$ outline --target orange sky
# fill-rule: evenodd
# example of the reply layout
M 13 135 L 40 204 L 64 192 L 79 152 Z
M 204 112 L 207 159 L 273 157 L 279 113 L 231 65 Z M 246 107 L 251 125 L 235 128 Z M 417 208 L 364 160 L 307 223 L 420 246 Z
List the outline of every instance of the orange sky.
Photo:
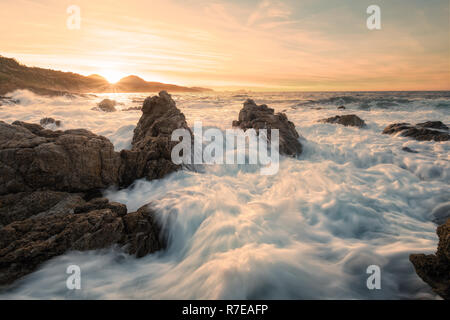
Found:
M 234 1 L 172 0 L 130 1 L 39 0 L 1 0 L 0 23 L 0 55 L 14 57 L 24 64 L 86 74 L 98 73 L 112 80 L 131 74 L 139 75 L 147 80 L 220 89 L 289 90 L 450 90 L 450 55 L 449 0 L 418 1 L 414 0 L 376 1 L 381 8 L 382 30 L 371 31 L 366 28 L 366 8 L 374 1 L 356 0 Z M 81 26 L 79 30 L 69 30 L 66 25 L 68 6 L 74 4 L 81 8 Z

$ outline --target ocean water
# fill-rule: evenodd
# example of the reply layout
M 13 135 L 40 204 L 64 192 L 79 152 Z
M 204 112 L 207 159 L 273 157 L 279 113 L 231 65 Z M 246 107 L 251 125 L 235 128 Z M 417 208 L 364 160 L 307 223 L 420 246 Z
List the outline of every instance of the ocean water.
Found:
M 439 120 L 450 125 L 450 92 L 305 93 L 214 93 L 172 95 L 191 126 L 196 121 L 202 121 L 204 127 L 230 128 L 247 98 L 284 112 L 296 127 L 305 150 L 298 159 L 281 157 L 278 175 L 263 176 L 255 166 L 206 166 L 199 172 L 183 170 L 154 181 L 139 180 L 125 190 L 108 189 L 103 192 L 110 200 L 126 204 L 130 212 L 149 202 L 158 210 L 158 219 L 165 225 L 169 242 L 167 250 L 136 259 L 125 254 L 117 247 L 88 252 L 69 252 L 44 264 L 35 272 L 19 280 L 13 289 L 0 294 L 0 298 L 87 299 L 432 299 L 438 298 L 416 274 L 408 259 L 409 253 L 433 253 L 437 245 L 436 226 L 432 221 L 432 210 L 450 201 L 450 142 L 420 142 L 407 138 L 380 134 L 384 127 L 395 122 L 417 123 L 429 120 Z M 146 94 L 109 94 L 70 98 L 65 97 L 47 98 L 36 96 L 25 90 L 9 94 L 21 104 L 0 106 L 0 119 L 9 123 L 18 120 L 38 123 L 42 117 L 53 117 L 63 122 L 62 129 L 85 128 L 111 139 L 117 151 L 131 147 L 132 132 L 142 112 L 121 110 L 141 105 Z M 367 127 L 362 129 L 319 123 L 318 119 L 338 114 L 356 114 L 366 121 Z M 80 265 L 82 290 L 67 290 L 66 285 L 68 265 Z M 377 264 L 381 270 L 381 290 L 368 290 L 366 268 Z M 105 96 L 120 102 L 117 112 L 107 113 L 91 110 Z M 402 152 L 402 147 L 409 147 L 419 153 Z M 345 105 L 346 111 L 337 111 L 339 105 Z

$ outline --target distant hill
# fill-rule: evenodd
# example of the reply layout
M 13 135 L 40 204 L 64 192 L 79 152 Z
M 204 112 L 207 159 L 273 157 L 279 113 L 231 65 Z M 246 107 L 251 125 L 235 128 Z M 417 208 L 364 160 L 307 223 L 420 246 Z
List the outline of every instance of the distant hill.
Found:
M 164 90 L 171 92 L 191 92 L 212 91 L 211 89 L 195 87 L 186 87 L 156 82 L 148 82 L 136 76 L 129 76 L 122 79 L 117 84 L 111 84 L 102 76 L 95 74 L 88 76 L 84 76 L 70 72 L 65 72 L 33 67 L 29 67 L 19 64 L 15 59 L 7 58 L 0 56 L 0 95 L 19 89 L 27 89 L 38 94 L 47 95 L 61 95 L 69 93 L 96 93 L 119 92 L 152 92 Z

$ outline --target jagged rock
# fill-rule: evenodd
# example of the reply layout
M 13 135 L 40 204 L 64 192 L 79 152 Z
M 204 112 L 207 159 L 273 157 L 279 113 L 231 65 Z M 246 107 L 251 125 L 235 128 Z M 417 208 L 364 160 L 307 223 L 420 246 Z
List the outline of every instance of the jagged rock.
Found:
M 22 192 L 4 195 L 0 196 L 0 225 L 6 225 L 15 221 L 24 220 L 32 216 L 39 215 L 45 215 L 73 213 L 75 207 L 79 206 L 85 203 L 82 194 L 51 191 Z
M 410 260 L 414 266 L 416 272 L 423 281 L 430 285 L 433 290 L 443 298 L 450 301 L 450 219 L 448 219 L 445 224 L 443 224 L 437 228 L 437 234 L 439 238 L 439 242 L 437 251 L 435 255 L 413 254 L 410 255 Z
M 396 123 L 389 125 L 383 130 L 383 134 L 394 134 L 398 133 L 402 136 L 407 137 L 411 137 L 419 141 L 446 141 L 450 140 L 450 135 L 448 132 L 448 127 L 440 121 L 428 121 L 423 123 L 419 123 L 414 126 L 408 123 Z
M 54 131 L 45 129 L 37 124 L 29 124 L 17 121 L 10 125 L 0 120 L 0 195 L 9 193 L 26 192 L 41 190 L 51 190 L 69 192 L 81 192 L 104 188 L 118 183 L 120 160 L 119 153 L 115 153 L 112 143 L 104 137 L 96 135 L 87 130 L 81 129 L 62 131 Z
M 61 125 L 61 121 L 59 120 L 54 120 L 56 119 L 49 117 L 45 117 L 47 118 L 42 118 L 40 121 L 40 125 L 43 126 L 44 126 L 48 125 L 53 124 L 57 127 L 60 127 Z
M 292 122 L 288 120 L 286 114 L 282 113 L 274 114 L 274 109 L 270 108 L 266 105 L 258 105 L 251 99 L 247 99 L 239 114 L 239 120 L 231 122 L 234 127 L 238 127 L 245 131 L 245 130 L 253 128 L 258 133 L 260 129 L 267 129 L 268 137 L 270 137 L 270 129 L 279 129 L 279 150 L 280 154 L 291 156 L 301 155 L 302 151 L 302 144 L 298 141 L 299 135 L 295 128 L 295 126 Z
M 141 257 L 147 254 L 164 248 L 165 243 L 162 239 L 160 227 L 155 218 L 155 212 L 147 206 L 140 209 L 136 212 L 127 214 L 125 205 L 118 204 L 105 204 L 105 209 L 97 202 L 98 209 L 84 213 L 59 214 L 40 217 L 33 217 L 25 220 L 14 222 L 0 229 L 0 285 L 10 284 L 17 279 L 33 271 L 42 263 L 69 250 L 84 251 L 105 248 L 116 244 L 123 247 L 129 253 Z
M 142 109 L 143 113 L 134 131 L 131 150 L 122 150 L 120 154 L 122 159 L 121 174 L 121 186 L 126 186 L 130 184 L 135 180 L 144 177 L 150 180 L 161 178 L 167 174 L 177 170 L 181 167 L 173 163 L 171 159 L 171 154 L 172 148 L 179 142 L 175 141 L 171 141 L 171 135 L 174 130 L 182 128 L 191 131 L 187 125 L 184 114 L 180 112 L 170 95 L 166 91 L 161 91 L 158 96 L 149 97 L 145 99 Z
M 115 112 L 116 110 L 115 105 L 116 107 L 117 103 L 115 100 L 107 99 L 103 99 L 98 105 L 98 109 L 105 112 Z
M 323 119 L 319 120 L 319 122 L 336 124 L 340 124 L 346 126 L 364 127 L 366 125 L 365 124 L 364 120 L 353 114 L 349 115 L 347 115 L 339 116 L 339 115 L 325 119 Z

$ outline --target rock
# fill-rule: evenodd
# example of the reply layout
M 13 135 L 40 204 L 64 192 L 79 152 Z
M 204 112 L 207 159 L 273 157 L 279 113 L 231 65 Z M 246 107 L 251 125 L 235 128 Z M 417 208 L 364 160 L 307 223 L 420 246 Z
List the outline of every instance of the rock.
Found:
M 449 217 L 450 219 L 450 202 L 446 202 L 439 205 L 432 210 L 431 215 L 432 221 L 439 225 L 443 224 Z
M 410 260 L 414 266 L 416 272 L 423 281 L 430 285 L 434 292 L 435 292 L 443 298 L 450 301 L 450 219 L 448 219 L 445 224 L 443 224 L 437 228 L 437 234 L 439 238 L 439 242 L 436 254 L 429 255 L 419 254 L 410 254 Z
M 117 204 L 108 208 L 98 209 L 82 214 L 69 213 L 63 215 L 59 214 L 41 217 L 35 217 L 20 221 L 14 222 L 0 229 L 0 285 L 7 285 L 19 278 L 33 271 L 42 263 L 69 250 L 85 251 L 109 247 L 116 244 L 123 247 L 129 253 L 141 257 L 149 253 L 162 249 L 165 245 L 161 235 L 161 229 L 154 216 L 155 212 L 148 207 L 144 207 L 133 213 L 126 214 L 126 206 Z
M 48 125 L 53 124 L 57 127 L 60 127 L 61 125 L 61 121 L 59 120 L 54 120 L 56 119 L 49 117 L 45 117 L 47 118 L 42 118 L 40 121 L 40 125 L 43 126 L 44 126 Z
M 183 129 L 190 130 L 186 122 L 184 114 L 180 112 L 170 95 L 166 91 L 161 91 L 158 96 L 149 97 L 145 99 L 142 109 L 143 113 L 134 131 L 131 150 L 122 150 L 120 154 L 122 161 L 120 186 L 127 186 L 137 179 L 146 177 L 149 180 L 162 178 L 164 176 L 181 168 L 181 166 L 174 164 L 171 159 L 171 152 L 173 147 L 178 144 L 178 141 L 171 141 L 172 132 L 177 129 Z
M 79 206 L 85 203 L 82 194 L 51 191 L 37 191 L 33 192 L 26 192 L 14 193 L 0 196 L 0 225 L 6 225 L 16 221 L 20 221 L 36 215 L 45 215 L 73 213 L 75 207 Z
M 105 112 L 115 112 L 116 110 L 115 106 L 117 105 L 117 102 L 113 100 L 109 99 L 103 99 L 98 105 L 98 109 Z
M 319 120 L 319 122 L 327 123 L 340 124 L 346 126 L 353 126 L 358 127 L 360 128 L 365 126 L 365 124 L 364 120 L 353 114 L 349 115 L 345 115 L 341 116 L 337 115 L 337 116 Z
M 383 130 L 383 134 L 395 134 L 399 133 L 401 136 L 414 138 L 419 141 L 446 141 L 450 140 L 450 135 L 448 132 L 448 127 L 440 121 L 428 121 L 423 123 L 419 123 L 414 126 L 408 123 L 396 123 L 389 125 Z
M 142 107 L 128 107 L 130 108 L 122 109 L 122 111 L 142 111 Z
M 299 135 L 295 128 L 295 126 L 292 122 L 288 120 L 286 114 L 282 113 L 274 114 L 274 109 L 270 108 L 266 105 L 257 105 L 253 100 L 249 99 L 245 102 L 239 114 L 239 120 L 231 122 L 234 127 L 238 127 L 245 131 L 252 128 L 258 133 L 260 129 L 267 129 L 267 133 L 270 138 L 270 129 L 279 129 L 279 153 L 289 156 L 296 156 L 302 154 L 302 144 L 298 141 Z
M 87 130 L 81 129 L 62 131 L 47 130 L 36 124 L 30 124 L 16 121 L 11 126 L 0 120 L 0 165 L 0 195 L 9 193 L 26 192 L 41 190 L 49 190 L 69 192 L 84 192 L 96 189 L 101 189 L 118 183 L 120 162 L 119 154 L 115 152 L 112 143 L 104 137 L 96 135 Z
M 418 151 L 416 151 L 408 147 L 403 147 L 402 150 L 403 151 L 410 153 L 418 153 Z
M 347 108 L 344 106 L 340 106 L 336 109 L 340 110 L 344 110 Z

